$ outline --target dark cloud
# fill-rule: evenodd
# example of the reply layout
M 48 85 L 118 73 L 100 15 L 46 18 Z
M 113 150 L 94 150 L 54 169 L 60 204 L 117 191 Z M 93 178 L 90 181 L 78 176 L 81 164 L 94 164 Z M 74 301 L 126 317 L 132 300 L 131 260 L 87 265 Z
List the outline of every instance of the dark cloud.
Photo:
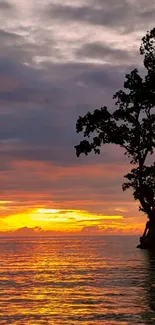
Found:
M 83 6 L 77 7 L 79 6 L 59 5 L 48 5 L 46 9 L 46 15 L 50 18 L 65 21 L 81 21 L 87 23 L 85 22 L 92 24 L 105 26 L 106 25 L 111 26 L 118 25 L 122 25 L 122 19 L 124 20 L 126 16 L 128 13 L 130 7 L 128 3 L 126 2 L 124 3 L 123 3 L 119 6 L 110 6 L 104 10 L 104 6 L 101 8 L 103 9 L 94 7 L 96 6 L 89 7 L 91 6 Z
M 0 4 L 0 10 L 8 11 L 12 11 L 13 10 L 15 6 L 9 2 L 7 1 L 1 1 Z
M 112 2 L 102 1 L 104 2 L 99 1 L 95 4 L 94 2 L 87 5 L 80 6 L 60 5 L 50 4 L 45 7 L 45 16 L 52 20 L 56 20 L 60 22 L 82 22 L 85 24 L 95 25 L 108 27 L 111 29 L 115 27 L 119 28 L 122 33 L 128 33 L 136 29 L 137 27 L 142 28 L 146 25 L 146 20 L 143 21 L 142 17 L 145 13 L 150 11 L 150 16 L 146 15 L 147 23 L 150 23 L 149 19 L 152 15 L 151 10 L 154 3 L 151 1 L 146 4 L 146 1 L 143 7 L 140 0 L 135 2 L 125 1 Z
M 112 96 L 111 89 L 117 90 L 122 82 L 124 70 L 119 67 L 111 67 L 104 65 L 73 64 L 59 65 L 52 65 L 42 71 L 5 58 L 0 58 L 0 105 L 1 109 L 0 130 L 0 139 L 3 140 L 11 138 L 16 139 L 20 139 L 26 142 L 38 144 L 58 143 L 60 139 L 64 142 L 73 144 L 75 137 L 75 125 L 78 114 L 87 112 L 88 108 L 93 109 L 98 105 L 102 107 L 104 95 L 104 89 L 106 89 L 106 96 L 104 100 L 105 105 L 108 100 Z M 114 78 L 117 72 L 117 80 Z M 109 91 L 109 98 L 108 97 L 108 89 Z
M 11 162 L 13 160 L 20 159 L 30 161 L 38 161 L 51 162 L 60 166 L 75 165 L 82 163 L 87 164 L 86 158 L 82 157 L 78 160 L 75 154 L 74 145 L 80 141 L 80 137 L 76 133 L 76 121 L 79 115 L 83 115 L 89 110 L 111 103 L 111 98 L 114 92 L 122 86 L 124 77 L 125 66 L 116 66 L 76 63 L 45 65 L 44 69 L 38 69 L 32 66 L 28 66 L 9 58 L 0 58 L 0 136 L 1 152 L 3 159 L 2 169 L 12 169 Z M 98 157 L 91 155 L 88 160 L 91 164 L 97 159 L 98 162 L 109 162 L 113 159 L 121 161 L 122 156 L 116 157 L 114 149 L 113 154 L 106 148 L 102 155 Z
M 0 36 L 1 42 L 5 41 L 5 40 L 9 42 L 19 41 L 22 37 L 19 35 L 15 33 L 8 32 L 2 29 L 0 29 Z
M 57 42 L 54 38 L 54 36 L 52 32 L 45 33 L 44 29 L 37 26 L 34 27 L 30 26 L 20 26 L 19 28 L 15 18 L 14 24 L 18 26 L 11 29 L 4 25 L 0 30 L 0 37 L 1 47 L 0 56 L 4 58 L 10 58 L 10 60 L 18 60 L 18 62 L 25 63 L 32 66 L 37 65 L 37 58 L 46 57 L 46 61 L 52 57 L 59 59 L 64 56 L 61 51 L 57 46 Z
M 119 61 L 122 65 L 122 61 L 125 62 L 130 59 L 130 63 L 132 60 L 132 53 L 128 51 L 122 50 L 116 48 L 112 48 L 110 45 L 97 42 L 93 42 L 95 43 L 86 43 L 79 48 L 76 53 L 77 56 L 81 58 L 82 57 L 83 58 L 87 57 L 88 58 L 92 58 L 106 60 L 108 59 L 109 63 L 111 60 L 111 64 L 114 64 L 114 62 Z

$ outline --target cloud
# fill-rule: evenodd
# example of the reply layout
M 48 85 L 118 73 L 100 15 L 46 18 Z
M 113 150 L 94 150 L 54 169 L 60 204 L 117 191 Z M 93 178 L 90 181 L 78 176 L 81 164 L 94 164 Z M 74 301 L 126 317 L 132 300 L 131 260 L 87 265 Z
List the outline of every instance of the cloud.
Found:
M 20 228 L 12 232 L 12 235 L 15 236 L 33 236 L 35 233 L 35 228 L 21 227 L 23 228 Z
M 15 6 L 8 1 L 1 1 L 0 4 L 0 9 L 6 12 L 6 11 L 10 11 L 9 12 L 13 10 L 15 7 Z
M 58 1 L 56 5 L 53 0 L 51 2 L 47 1 L 44 4 L 37 2 L 37 6 L 34 9 L 34 4 L 23 0 L 22 2 L 14 1 L 14 5 L 8 2 L 1 2 L 1 7 L 10 12 L 9 25 L 6 19 L 6 10 L 2 10 L 1 23 L 2 26 L 0 34 L 1 48 L 1 55 L 6 55 L 11 58 L 15 58 L 22 62 L 40 67 L 40 63 L 51 62 L 75 62 L 80 59 L 75 55 L 78 48 L 84 46 L 90 39 L 92 43 L 107 43 L 112 43 L 113 47 L 121 50 L 121 46 L 129 51 L 137 53 L 137 39 L 141 37 L 146 29 L 153 27 L 154 23 L 152 13 L 155 9 L 154 4 L 151 0 L 142 4 L 141 0 L 136 1 L 118 1 L 114 3 L 110 1 L 79 1 L 71 5 L 69 3 L 61 5 Z M 128 41 L 127 43 L 125 33 L 128 33 Z
M 79 140 L 75 128 L 76 121 L 79 115 L 86 113 L 88 109 L 93 110 L 96 106 L 100 107 L 102 102 L 102 89 L 107 91 L 104 104 L 109 101 L 111 89 L 117 89 L 121 84 L 123 77 L 123 70 L 116 66 L 112 67 L 98 65 L 82 64 L 73 64 L 48 65 L 44 71 L 32 67 L 26 66 L 17 61 L 6 58 L 0 58 L 0 110 L 1 114 L 0 125 L 0 150 L 3 157 L 3 169 L 5 160 L 7 166 L 12 160 L 21 159 L 52 162 L 61 165 L 77 164 L 82 161 L 86 164 L 86 159 L 78 160 L 75 154 L 74 146 Z M 109 149 L 99 160 L 109 161 Z M 117 81 L 114 77 L 117 72 Z M 93 162 L 96 158 L 92 156 Z
M 121 3 L 117 6 L 118 5 L 109 6 L 108 8 L 103 4 L 101 8 L 95 7 L 95 5 L 90 6 L 88 5 L 79 6 L 61 5 L 47 5 L 46 12 L 46 16 L 50 17 L 48 18 L 56 19 L 64 21 L 79 21 L 92 24 L 105 26 L 118 25 L 122 25 L 125 18 L 128 14 L 128 11 L 131 7 L 128 2 L 124 1 L 126 2 Z
M 96 225 L 92 226 L 87 226 L 83 227 L 82 231 L 81 229 L 81 234 L 86 235 L 97 235 L 102 234 L 102 232 L 98 226 Z
M 47 237 L 61 235 L 61 233 L 57 231 L 46 231 L 40 228 L 41 227 L 36 227 L 32 228 L 28 227 L 25 226 L 12 231 L 0 231 L 0 237 Z
M 136 1 L 117 1 L 116 3 L 109 1 L 103 0 L 105 1 L 98 1 L 95 3 L 91 2 L 86 5 L 86 1 L 80 5 L 75 5 L 49 4 L 45 7 L 45 16 L 50 19 L 59 21 L 63 23 L 68 22 L 81 22 L 86 26 L 87 24 L 105 27 L 107 27 L 111 29 L 116 28 L 123 33 L 128 33 L 133 31 L 137 28 L 144 28 L 146 21 L 143 21 L 142 17 L 146 12 L 150 12 L 150 16 L 146 14 L 145 18 L 149 24 L 149 19 L 152 14 L 150 9 L 155 9 L 152 1 L 149 1 L 146 6 L 146 2 L 143 2 L 143 7 L 140 0 Z
M 21 38 L 21 36 L 15 33 L 8 32 L 2 29 L 0 29 L 0 37 L 1 41 L 5 43 L 6 41 L 6 44 L 11 42 L 13 44 L 15 43 L 13 42 L 17 42 L 15 41 L 19 42 Z
M 123 62 L 127 63 L 127 62 L 130 58 L 130 65 L 132 61 L 132 53 L 131 53 L 128 51 L 122 50 L 118 48 L 113 48 L 110 45 L 98 42 L 94 42 L 92 43 L 86 43 L 79 48 L 76 53 L 78 57 L 83 58 L 95 58 L 96 60 L 100 59 L 101 60 L 109 61 L 110 62 L 114 65 L 114 63 L 121 63 L 121 66 Z

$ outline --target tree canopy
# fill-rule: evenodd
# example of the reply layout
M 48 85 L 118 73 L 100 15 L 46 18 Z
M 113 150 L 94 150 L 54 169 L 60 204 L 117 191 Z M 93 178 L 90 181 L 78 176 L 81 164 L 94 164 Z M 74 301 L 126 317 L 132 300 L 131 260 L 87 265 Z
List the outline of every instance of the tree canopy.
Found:
M 100 147 L 105 144 L 109 143 L 118 145 L 124 149 L 124 153 L 128 156 L 130 162 L 133 167 L 129 173 L 124 177 L 128 180 L 123 185 L 123 191 L 131 187 L 133 190 L 133 194 L 135 199 L 140 201 L 140 209 L 148 215 L 149 219 L 155 218 L 155 163 L 149 166 L 145 163 L 148 156 L 153 154 L 155 146 L 155 116 L 154 112 L 155 104 L 155 27 L 142 38 L 142 43 L 140 47 L 140 55 L 144 55 L 144 66 L 146 70 L 144 77 L 140 76 L 138 69 L 135 69 L 125 76 L 124 89 L 117 91 L 113 98 L 115 100 L 116 110 L 110 110 L 105 106 L 94 110 L 94 112 L 89 112 L 84 116 L 78 118 L 76 126 L 77 133 L 82 132 L 85 139 L 75 146 L 77 156 L 83 153 L 86 155 L 93 151 L 97 154 L 100 154 Z

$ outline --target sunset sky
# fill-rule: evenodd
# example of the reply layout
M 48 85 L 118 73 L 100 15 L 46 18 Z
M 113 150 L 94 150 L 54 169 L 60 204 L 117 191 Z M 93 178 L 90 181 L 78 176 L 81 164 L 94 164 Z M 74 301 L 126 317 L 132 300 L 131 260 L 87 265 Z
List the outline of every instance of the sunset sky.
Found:
M 1 21 L 0 38 L 0 160 L 0 235 L 49 235 L 82 234 L 138 234 L 142 232 L 146 218 L 138 209 L 138 203 L 133 200 L 131 192 L 122 192 L 123 175 L 130 171 L 130 166 L 121 149 L 113 145 L 103 147 L 100 156 L 95 155 L 76 157 L 74 145 L 78 144 L 81 138 L 76 132 L 76 121 L 79 116 L 107 104 L 111 111 L 115 106 L 112 100 L 113 94 L 122 87 L 125 73 L 136 67 L 142 68 L 143 59 L 139 54 L 139 49 L 141 38 L 147 31 L 155 26 L 155 0 L 149 0 L 51 0 L 22 0 L 0 1 L 0 17 Z

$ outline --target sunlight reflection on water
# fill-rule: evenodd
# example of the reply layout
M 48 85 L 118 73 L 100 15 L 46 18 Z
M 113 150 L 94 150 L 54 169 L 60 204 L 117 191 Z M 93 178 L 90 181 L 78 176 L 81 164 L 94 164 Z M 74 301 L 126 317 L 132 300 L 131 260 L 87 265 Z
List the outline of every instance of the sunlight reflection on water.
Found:
M 82 324 L 86 325 L 109 324 L 117 324 L 121 325 L 130 324 L 154 324 L 155 318 L 155 255 L 136 249 L 137 237 L 90 237 L 84 238 L 19 239 L 0 239 L 0 324 L 29 325 L 51 324 L 72 325 Z

